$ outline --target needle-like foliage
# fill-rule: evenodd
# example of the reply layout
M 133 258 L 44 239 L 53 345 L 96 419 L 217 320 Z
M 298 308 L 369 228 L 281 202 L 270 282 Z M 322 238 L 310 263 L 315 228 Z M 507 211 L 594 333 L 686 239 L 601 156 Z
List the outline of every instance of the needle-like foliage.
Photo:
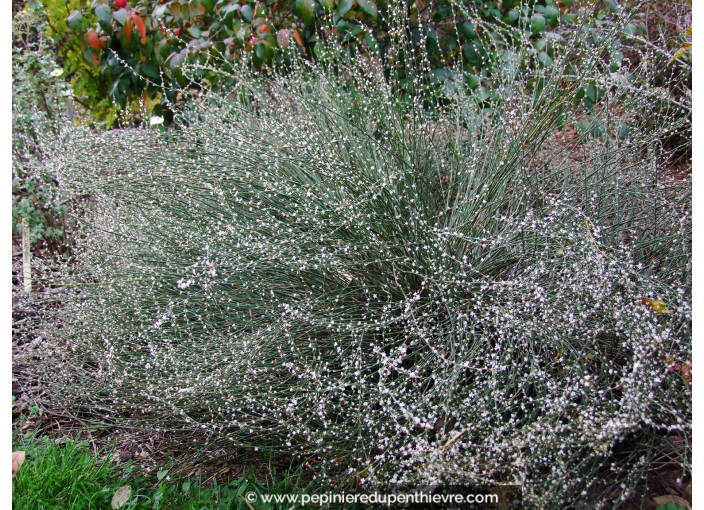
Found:
M 226 94 L 204 93 L 178 119 L 179 127 L 164 133 L 148 129 L 102 133 L 70 130 L 54 161 L 64 190 L 92 196 L 78 248 L 75 299 L 65 306 L 53 360 L 62 368 L 54 384 L 68 403 L 80 400 L 98 417 L 161 431 L 200 432 L 214 444 L 241 451 L 268 451 L 308 458 L 323 478 L 388 483 L 476 482 L 525 484 L 525 501 L 537 507 L 583 498 L 613 498 L 599 483 L 622 488 L 623 498 L 647 466 L 654 436 L 691 429 L 691 389 L 686 377 L 670 368 L 691 358 L 691 201 L 689 181 L 671 179 L 664 164 L 663 136 L 687 121 L 688 109 L 649 82 L 649 75 L 633 64 L 638 82 L 602 70 L 618 30 L 576 30 L 549 68 L 532 62 L 527 46 L 505 53 L 489 97 L 454 80 L 463 70 L 453 70 L 441 101 L 426 72 L 403 70 L 416 92 L 410 102 L 399 101 L 393 66 L 372 57 L 339 58 L 332 44 L 319 64 L 300 64 L 265 79 L 234 69 L 235 87 Z M 586 114 L 577 94 L 596 83 L 603 95 Z M 559 129 L 586 122 L 588 127 L 562 143 Z M 627 463 L 618 463 L 613 454 L 625 443 L 634 447 Z M 399 48 L 409 48 L 399 28 Z

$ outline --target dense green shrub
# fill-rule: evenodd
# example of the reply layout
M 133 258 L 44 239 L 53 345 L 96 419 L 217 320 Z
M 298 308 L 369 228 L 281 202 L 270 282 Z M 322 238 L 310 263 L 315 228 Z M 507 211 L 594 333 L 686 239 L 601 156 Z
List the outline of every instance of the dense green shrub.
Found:
M 634 86 L 624 73 L 602 73 L 624 28 L 580 24 L 551 66 L 529 65 L 535 48 L 529 33 L 496 65 L 491 94 L 463 83 L 463 63 L 449 67 L 447 96 L 439 99 L 429 85 L 428 67 L 403 71 L 415 93 L 407 102 L 396 93 L 397 68 L 363 54 L 351 60 L 344 46 L 321 45 L 319 63 L 299 61 L 293 53 L 287 74 L 251 75 L 244 66 L 232 70 L 230 95 L 204 94 L 174 120 L 179 128 L 166 132 L 146 129 L 95 134 L 84 129 L 69 130 L 54 165 L 64 191 L 94 196 L 80 249 L 76 299 L 67 303 L 47 364 L 45 385 L 61 401 L 94 417 L 185 437 L 198 431 L 215 451 L 269 451 L 308 459 L 321 478 L 332 476 L 334 483 L 475 482 L 524 484 L 526 503 L 539 509 L 584 498 L 594 502 L 624 498 L 648 468 L 665 433 L 691 434 L 691 376 L 675 367 L 691 359 L 691 182 L 668 177 L 661 138 L 692 112 L 688 105 L 673 103 L 660 86 Z M 580 91 L 596 85 L 604 92 L 589 108 L 586 127 L 576 139 L 558 144 L 557 129 L 586 119 Z M 399 28 L 389 46 L 390 55 L 409 55 L 413 36 Z M 678 461 L 685 473 L 692 467 L 685 453 Z
M 71 30 L 67 22 L 67 18 L 73 10 L 79 9 L 81 4 L 80 0 L 41 0 L 42 14 L 45 18 L 45 34 L 54 41 L 53 50 L 57 62 L 64 71 L 63 79 L 69 81 L 74 93 L 73 99 L 75 108 L 74 122 L 84 122 L 113 127 L 118 119 L 118 110 L 109 97 L 109 91 L 113 81 L 110 76 L 102 74 L 99 67 L 95 67 L 94 63 L 85 59 L 82 48 L 85 44 L 84 36 Z
M 392 13 L 386 0 L 341 1 L 289 0 L 196 0 L 119 2 L 94 0 L 90 3 L 72 0 L 70 16 L 67 10 L 60 23 L 71 28 L 69 58 L 77 84 L 102 84 L 107 80 L 111 83 L 109 94 L 111 99 L 124 108 L 131 98 L 154 100 L 164 84 L 176 88 L 169 91 L 171 102 L 176 100 L 177 90 L 189 84 L 178 67 L 185 62 L 197 62 L 207 65 L 197 76 L 197 86 L 218 85 L 223 75 L 218 71 L 245 61 L 258 69 L 267 70 L 285 64 L 283 48 L 293 45 L 301 56 L 310 59 L 320 58 L 318 41 L 333 38 L 355 52 L 378 55 L 393 67 L 415 59 L 410 55 L 391 56 L 386 54 L 391 34 L 387 20 L 393 15 L 404 18 L 404 27 L 416 47 L 423 47 L 423 55 L 437 85 L 453 86 L 447 79 L 448 66 L 463 65 L 465 81 L 472 86 L 483 84 L 506 52 L 525 35 L 529 35 L 536 51 L 534 56 L 544 65 L 551 65 L 556 45 L 564 39 L 561 33 L 577 14 L 567 11 L 573 0 L 557 0 L 486 2 L 478 0 L 425 2 L 421 0 L 398 7 L 398 12 Z M 394 86 L 408 95 L 406 76 Z M 84 58 L 79 67 L 75 57 L 80 54 Z M 161 114 L 159 102 L 155 114 Z M 56 1 L 46 0 L 48 6 Z
M 60 40 L 57 52 L 72 83 L 76 99 L 84 110 L 113 127 L 121 108 L 139 122 L 144 115 L 162 115 L 164 105 L 177 102 L 179 88 L 218 86 L 225 89 L 231 84 L 220 71 L 244 61 L 265 72 L 284 64 L 281 49 L 292 44 L 302 57 L 319 59 L 318 41 L 332 38 L 346 45 L 350 51 L 378 55 L 385 60 L 389 36 L 388 18 L 391 14 L 386 1 L 317 2 L 313 0 L 248 1 L 183 0 L 168 2 L 150 0 L 128 3 L 109 1 L 43 0 L 49 19 L 50 35 Z M 577 2 L 556 0 L 488 2 L 478 0 L 426 2 L 419 0 L 403 7 L 404 25 L 416 46 L 422 47 L 428 70 L 432 75 L 431 84 L 442 93 L 450 93 L 454 85 L 448 67 L 461 63 L 463 80 L 472 87 L 484 87 L 482 94 L 491 94 L 490 82 L 494 68 L 523 36 L 530 36 L 533 51 L 529 58 L 545 66 L 550 66 L 578 12 L 589 12 L 592 27 L 613 26 L 621 10 L 640 9 L 640 16 L 624 27 L 623 36 L 630 42 L 639 37 L 646 45 L 660 36 L 648 33 L 645 15 L 650 11 L 637 2 L 624 2 L 620 8 L 614 2 Z M 609 66 L 617 70 L 631 62 L 621 48 L 612 48 Z M 206 66 L 188 80 L 179 67 L 185 62 L 198 62 Z M 408 79 L 401 75 L 395 85 L 400 94 L 409 96 Z M 586 107 L 601 95 L 596 84 L 592 84 L 592 94 L 583 93 Z M 669 36 L 667 52 L 677 53 L 679 42 Z M 397 68 L 412 58 L 404 55 L 390 63 Z M 168 85 L 167 99 L 163 97 L 162 85 Z

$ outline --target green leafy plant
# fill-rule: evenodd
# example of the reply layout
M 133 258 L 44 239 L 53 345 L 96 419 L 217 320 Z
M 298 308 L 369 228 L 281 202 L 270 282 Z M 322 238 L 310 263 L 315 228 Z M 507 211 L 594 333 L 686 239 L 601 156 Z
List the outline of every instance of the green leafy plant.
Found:
M 108 93 L 111 99 L 124 109 L 131 101 L 142 100 L 159 116 L 166 101 L 177 102 L 178 90 L 186 87 L 219 86 L 225 89 L 231 85 L 222 72 L 230 65 L 248 64 L 265 73 L 287 65 L 284 48 L 294 47 L 299 55 L 312 60 L 322 58 L 322 39 L 335 39 L 351 51 L 396 62 L 396 73 L 406 62 L 416 67 L 422 63 L 419 56 L 386 54 L 390 39 L 388 20 L 394 15 L 387 0 L 341 1 L 290 0 L 238 1 L 195 0 L 118 2 L 93 0 L 90 4 L 74 0 L 61 23 L 69 29 L 71 63 L 77 85 L 111 83 Z M 435 3 L 419 0 L 403 7 L 404 29 L 414 46 L 423 47 L 424 62 L 435 81 L 430 84 L 451 95 L 454 85 L 447 75 L 448 66 L 462 63 L 464 79 L 475 86 L 489 77 L 507 52 L 510 58 L 512 44 L 526 34 L 531 36 L 537 49 L 532 58 L 549 67 L 562 40 L 559 29 L 573 20 L 576 14 L 567 12 L 573 1 L 544 0 L 527 2 L 514 1 L 496 2 L 443 0 Z M 185 61 L 202 65 L 194 81 L 188 81 L 179 68 Z M 407 97 L 410 93 L 407 77 L 400 76 L 396 85 Z M 167 90 L 163 100 L 154 103 L 164 84 Z M 83 58 L 81 65 L 75 59 L 80 54 Z
M 683 505 L 678 505 L 674 503 L 669 503 L 666 505 L 659 505 L 655 507 L 655 510 L 686 510 L 686 507 Z
M 56 42 L 54 53 L 60 66 L 64 71 L 64 76 L 70 83 L 74 94 L 73 99 L 75 105 L 74 122 L 98 123 L 97 125 L 111 127 L 115 126 L 119 113 L 119 106 L 114 104 L 107 95 L 113 82 L 110 76 L 102 74 L 100 68 L 95 66 L 92 60 L 88 62 L 82 53 L 86 44 L 83 33 L 73 31 L 68 21 L 71 13 L 83 4 L 78 0 L 45 0 L 41 2 L 43 13 L 46 17 L 45 34 Z

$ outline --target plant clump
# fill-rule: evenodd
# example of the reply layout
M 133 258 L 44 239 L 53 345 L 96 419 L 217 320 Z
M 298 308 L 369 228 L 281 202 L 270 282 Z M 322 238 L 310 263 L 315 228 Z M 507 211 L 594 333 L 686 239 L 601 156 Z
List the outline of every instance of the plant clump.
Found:
M 266 79 L 235 68 L 229 94 L 204 93 L 176 118 L 178 129 L 96 133 L 73 127 L 53 163 L 64 191 L 92 196 L 78 244 L 79 269 L 71 277 L 80 291 L 66 304 L 52 353 L 56 394 L 100 419 L 183 434 L 198 433 L 212 444 L 238 451 L 267 452 L 307 459 L 320 477 L 336 483 L 514 483 L 524 485 L 524 499 L 535 508 L 576 500 L 624 500 L 646 470 L 658 437 L 691 431 L 691 385 L 673 365 L 691 360 L 691 183 L 667 177 L 662 133 L 681 125 L 687 113 L 646 81 L 636 84 L 618 74 L 600 75 L 606 53 L 593 50 L 597 34 L 601 50 L 614 43 L 613 29 L 574 33 L 549 68 L 516 51 L 501 61 L 490 98 L 460 83 L 441 101 L 428 85 L 427 68 L 409 75 L 413 98 L 401 101 L 391 68 L 378 58 L 349 59 L 331 43 L 322 63 L 299 63 Z M 555 133 L 586 119 L 580 92 L 597 81 L 604 93 L 589 107 L 589 125 L 570 144 L 559 145 Z M 401 29 L 393 34 L 400 49 L 411 43 Z

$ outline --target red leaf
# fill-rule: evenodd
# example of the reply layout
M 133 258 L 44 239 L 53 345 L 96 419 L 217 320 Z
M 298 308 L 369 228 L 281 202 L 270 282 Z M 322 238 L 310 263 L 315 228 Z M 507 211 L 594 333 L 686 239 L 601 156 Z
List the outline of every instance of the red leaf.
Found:
M 657 314 L 664 314 L 671 313 L 667 308 L 666 303 L 648 298 L 641 297 L 638 298 L 641 303 L 645 305 Z
M 98 36 L 95 30 L 91 29 L 87 31 L 86 36 L 87 41 L 91 48 L 96 49 L 96 50 L 100 48 L 100 41 Z
M 692 381 L 691 366 L 691 362 L 687 362 L 683 364 L 682 365 L 680 369 L 680 373 L 685 380 L 686 381 L 691 383 Z
M 288 35 L 288 30 L 286 29 L 281 29 L 277 34 L 277 39 L 278 43 L 281 48 L 285 48 L 286 46 Z
M 303 43 L 298 33 L 297 29 L 295 29 L 294 28 L 293 33 L 299 45 L 303 46 Z
M 128 16 L 124 28 L 125 34 L 129 42 L 130 40 L 131 42 L 132 21 L 131 17 Z
M 143 21 L 138 15 L 134 14 L 132 14 L 132 18 L 134 22 L 140 33 L 140 40 L 141 44 L 146 44 L 146 27 Z

